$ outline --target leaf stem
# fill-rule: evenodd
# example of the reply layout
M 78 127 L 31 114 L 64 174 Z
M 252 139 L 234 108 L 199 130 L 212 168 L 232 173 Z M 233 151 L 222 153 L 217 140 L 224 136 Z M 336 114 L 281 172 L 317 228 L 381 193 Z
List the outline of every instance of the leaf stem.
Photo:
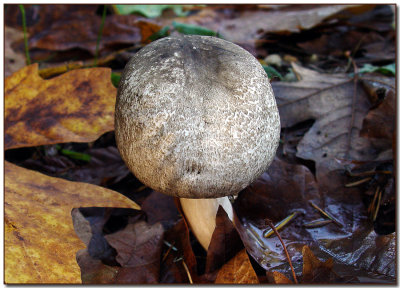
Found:
M 22 18 L 22 22 L 24 37 L 25 54 L 26 58 L 26 64 L 29 65 L 31 64 L 31 61 L 29 53 L 28 41 L 27 34 L 26 19 L 25 10 L 23 5 L 21 4 L 19 5 L 18 5 L 21 12 Z

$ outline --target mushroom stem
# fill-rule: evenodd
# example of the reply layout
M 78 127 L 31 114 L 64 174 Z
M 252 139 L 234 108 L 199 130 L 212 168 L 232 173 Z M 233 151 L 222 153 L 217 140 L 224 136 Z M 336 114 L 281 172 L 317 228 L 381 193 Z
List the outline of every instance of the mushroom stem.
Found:
M 219 198 L 203 199 L 198 199 L 180 198 L 181 206 L 186 219 L 190 226 L 192 231 L 204 249 L 207 250 L 210 244 L 212 236 L 216 226 L 216 216 L 218 209 L 220 205 L 223 207 L 231 221 L 233 220 L 233 208 L 228 196 Z

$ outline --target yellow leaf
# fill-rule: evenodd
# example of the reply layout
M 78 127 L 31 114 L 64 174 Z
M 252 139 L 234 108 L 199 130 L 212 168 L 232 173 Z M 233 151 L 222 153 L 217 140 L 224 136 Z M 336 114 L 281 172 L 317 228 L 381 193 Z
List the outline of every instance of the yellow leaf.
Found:
M 114 207 L 140 209 L 137 204 L 117 192 L 89 184 L 74 182 L 48 176 L 5 162 L 5 195 L 4 199 L 5 235 L 5 284 L 20 283 L 81 283 L 80 270 L 75 258 L 78 250 L 86 248 L 84 243 L 79 239 L 74 231 L 71 215 L 72 208 L 97 206 L 102 207 Z
M 249 258 L 247 254 L 245 249 L 244 249 L 238 253 L 219 270 L 215 283 L 216 284 L 259 284 L 258 278 L 252 266 Z
M 32 64 L 14 73 L 5 80 L 5 149 L 53 144 L 64 142 L 90 142 L 96 140 L 101 134 L 114 129 L 114 110 L 116 91 L 111 82 L 111 70 L 107 68 L 95 68 L 74 70 L 49 80 L 42 79 L 38 73 L 38 64 Z

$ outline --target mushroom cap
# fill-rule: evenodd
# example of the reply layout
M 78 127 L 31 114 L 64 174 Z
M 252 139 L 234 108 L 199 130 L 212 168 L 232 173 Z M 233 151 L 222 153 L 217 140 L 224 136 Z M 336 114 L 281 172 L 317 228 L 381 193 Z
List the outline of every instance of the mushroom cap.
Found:
M 262 174 L 272 161 L 279 143 L 280 131 L 280 118 L 272 89 L 264 69 L 250 53 L 235 44 L 218 38 L 206 36 L 172 36 L 150 43 L 134 55 L 127 64 L 122 75 L 117 95 L 115 117 L 115 132 L 117 145 L 123 159 L 128 167 L 141 182 L 155 190 L 169 195 L 186 198 L 214 198 L 237 194 Z

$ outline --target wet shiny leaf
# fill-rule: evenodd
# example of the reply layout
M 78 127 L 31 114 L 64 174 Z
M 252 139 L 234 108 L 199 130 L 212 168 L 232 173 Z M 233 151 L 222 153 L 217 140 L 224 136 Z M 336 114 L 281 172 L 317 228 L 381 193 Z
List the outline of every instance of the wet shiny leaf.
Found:
M 88 142 L 96 140 L 101 134 L 114 129 L 114 107 L 116 91 L 110 80 L 111 71 L 107 68 L 98 68 L 75 70 L 49 80 L 43 80 L 38 74 L 38 64 L 33 64 L 20 70 L 5 80 L 5 149 L 43 145 L 65 142 Z
M 80 273 L 75 258 L 75 253 L 84 246 L 80 239 L 75 234 L 71 219 L 71 210 L 75 207 L 87 206 L 122 207 L 141 209 L 137 204 L 123 196 L 111 190 L 88 184 L 72 182 L 51 177 L 16 166 L 5 161 L 5 209 L 4 213 L 5 225 L 5 282 L 9 284 L 14 283 L 80 283 Z

